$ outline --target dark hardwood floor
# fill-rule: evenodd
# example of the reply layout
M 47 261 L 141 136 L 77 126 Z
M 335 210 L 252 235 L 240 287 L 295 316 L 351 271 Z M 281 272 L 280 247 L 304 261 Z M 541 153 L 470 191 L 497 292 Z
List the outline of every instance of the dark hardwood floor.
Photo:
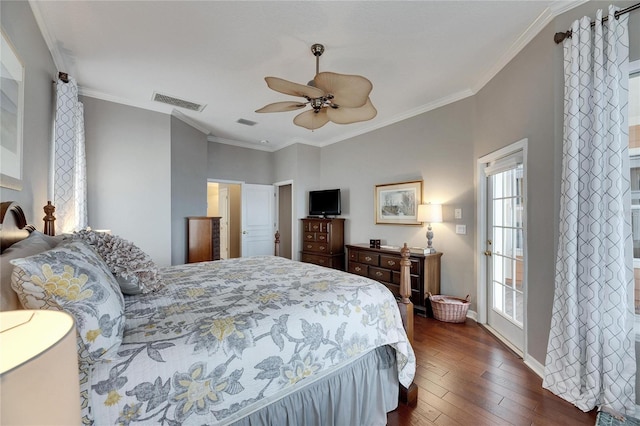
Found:
M 414 350 L 417 358 L 417 368 L 415 382 L 419 388 L 418 405 L 414 408 L 402 405 L 388 416 L 388 426 L 418 425 L 585 425 L 594 425 L 597 414 L 595 410 L 585 413 L 541 387 L 542 379 L 526 366 L 522 360 L 482 327 L 468 319 L 462 324 L 444 323 L 431 318 L 416 317 L 415 324 Z

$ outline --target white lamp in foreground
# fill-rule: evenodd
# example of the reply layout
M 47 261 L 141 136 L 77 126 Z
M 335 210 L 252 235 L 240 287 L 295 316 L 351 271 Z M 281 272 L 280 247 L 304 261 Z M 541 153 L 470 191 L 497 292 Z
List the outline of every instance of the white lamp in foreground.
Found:
M 426 236 L 428 243 L 427 249 L 429 253 L 434 253 L 437 251 L 432 247 L 433 233 L 431 225 L 433 223 L 438 223 L 442 222 L 442 205 L 438 204 L 423 204 L 418 206 L 418 214 L 417 221 L 428 224 L 428 228 Z
M 75 325 L 72 317 L 64 312 L 41 310 L 19 310 L 15 311 L 0 312 L 0 424 L 13 425 L 77 425 L 81 424 L 79 380 Z

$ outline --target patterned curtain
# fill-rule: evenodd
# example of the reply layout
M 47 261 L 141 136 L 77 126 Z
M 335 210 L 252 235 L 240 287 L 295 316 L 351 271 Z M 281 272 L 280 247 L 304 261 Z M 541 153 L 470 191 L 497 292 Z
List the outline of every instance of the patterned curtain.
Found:
M 78 100 L 78 89 L 75 80 L 69 76 L 68 83 L 58 79 L 56 87 L 56 112 L 54 130 L 53 167 L 53 200 L 56 207 L 57 221 L 56 228 L 58 233 L 70 232 L 87 227 L 86 166 L 84 132 L 84 124 L 83 105 Z
M 585 411 L 598 407 L 633 416 L 635 409 L 635 376 L 636 372 L 633 294 L 634 283 L 633 274 L 627 104 L 628 100 L 628 14 L 614 18 L 615 8 L 609 7 L 608 21 L 602 24 L 602 11 L 598 11 L 594 28 L 587 17 L 572 23 L 572 37 L 564 42 L 565 97 L 564 108 L 564 130 L 559 240 L 556 264 L 555 293 L 543 386 Z

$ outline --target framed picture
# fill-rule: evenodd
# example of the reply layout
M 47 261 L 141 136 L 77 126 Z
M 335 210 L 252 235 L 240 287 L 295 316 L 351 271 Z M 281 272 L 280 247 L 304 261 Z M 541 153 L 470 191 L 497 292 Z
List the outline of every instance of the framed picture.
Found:
M 0 119 L 1 123 L 0 144 L 0 186 L 18 190 L 22 189 L 23 127 L 24 89 L 24 67 L 11 43 L 2 31 L 1 49 L 0 80 Z
M 417 221 L 417 210 L 422 198 L 422 181 L 407 182 L 390 184 L 376 185 L 375 190 L 375 224 L 381 224 L 420 225 L 423 223 Z

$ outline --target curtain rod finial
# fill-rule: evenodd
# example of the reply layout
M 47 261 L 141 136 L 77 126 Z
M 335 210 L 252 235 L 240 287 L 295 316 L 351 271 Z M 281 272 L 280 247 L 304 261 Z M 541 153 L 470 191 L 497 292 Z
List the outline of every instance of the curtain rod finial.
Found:
M 58 73 L 58 78 L 65 83 L 67 83 L 69 82 L 69 78 L 67 73 L 61 72 Z
M 555 43 L 557 44 L 561 43 L 567 38 L 571 38 L 572 36 L 572 32 L 570 29 L 569 31 L 563 32 L 559 32 L 555 33 L 554 38 Z

